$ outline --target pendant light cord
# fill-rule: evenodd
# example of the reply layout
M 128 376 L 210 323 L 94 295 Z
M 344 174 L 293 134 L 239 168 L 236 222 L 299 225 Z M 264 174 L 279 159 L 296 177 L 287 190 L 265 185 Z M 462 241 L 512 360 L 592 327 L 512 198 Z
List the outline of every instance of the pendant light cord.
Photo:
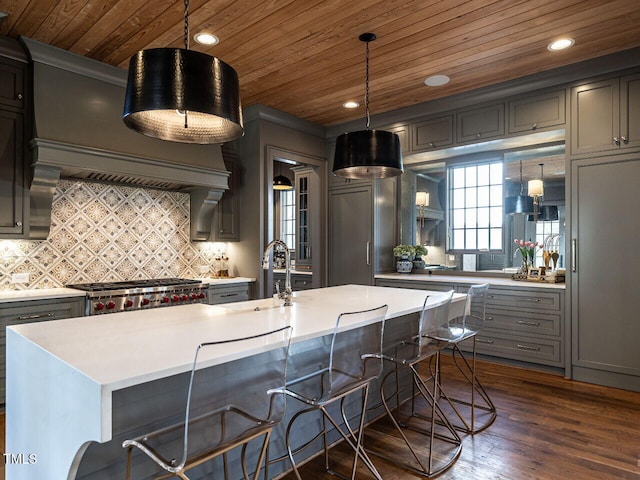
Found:
M 366 122 L 366 130 L 369 130 L 370 126 L 370 120 L 369 97 L 369 40 L 366 43 L 366 66 L 365 89 L 365 100 Z
M 184 44 L 185 50 L 189 51 L 189 24 L 188 20 L 189 4 L 189 0 L 184 0 Z M 188 112 L 185 108 L 184 115 L 184 128 L 187 129 L 188 127 Z
M 523 186 L 522 177 L 523 173 L 522 168 L 522 160 L 520 160 L 520 196 L 523 196 Z

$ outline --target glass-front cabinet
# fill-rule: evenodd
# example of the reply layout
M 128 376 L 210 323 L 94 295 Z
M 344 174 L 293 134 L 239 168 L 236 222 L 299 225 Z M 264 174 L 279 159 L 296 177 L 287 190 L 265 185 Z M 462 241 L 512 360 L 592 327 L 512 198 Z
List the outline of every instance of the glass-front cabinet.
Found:
M 296 269 L 310 269 L 312 264 L 312 241 L 313 227 L 312 223 L 313 219 L 313 193 L 316 188 L 313 184 L 316 177 L 313 166 L 302 166 L 291 168 L 295 175 L 296 209 L 297 209 L 296 222 L 296 242 L 295 246 L 296 264 Z

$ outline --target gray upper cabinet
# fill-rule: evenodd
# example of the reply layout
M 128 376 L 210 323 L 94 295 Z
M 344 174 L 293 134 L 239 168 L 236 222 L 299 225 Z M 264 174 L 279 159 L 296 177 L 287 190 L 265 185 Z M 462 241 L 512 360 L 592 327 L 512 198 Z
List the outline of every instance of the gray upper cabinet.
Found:
M 505 134 L 504 116 L 504 104 L 503 103 L 462 111 L 456 113 L 456 141 L 459 143 L 475 143 L 484 141 L 484 140 L 502 136 Z
M 453 145 L 453 114 L 443 116 L 426 120 L 412 125 L 412 140 L 411 151 L 416 152 L 425 151 L 447 147 Z
M 214 212 L 214 220 L 210 240 L 215 241 L 239 241 L 239 221 L 238 214 L 239 210 L 237 190 L 239 185 L 239 169 L 237 159 L 235 155 L 225 153 L 224 158 L 225 168 L 230 172 L 229 181 L 229 189 L 225 191 Z
M 640 147 L 640 73 L 619 78 L 614 78 L 573 87 L 571 95 L 571 155 L 591 154 L 601 152 L 619 151 L 623 149 Z
M 541 129 L 560 126 L 565 124 L 565 113 L 566 109 L 565 90 L 560 90 L 552 92 L 520 98 L 508 102 L 509 114 L 509 126 L 508 130 L 510 134 L 535 131 Z
M 407 123 L 402 125 L 398 125 L 387 127 L 383 127 L 379 130 L 385 130 L 397 134 L 400 140 L 402 154 L 406 154 L 410 152 L 412 147 L 411 142 L 410 127 Z
M 0 237 L 9 238 L 20 238 L 25 236 L 25 211 L 24 204 L 26 196 L 25 188 L 25 165 L 24 161 L 25 143 L 25 113 L 24 109 L 26 92 L 25 75 L 27 64 L 7 58 L 0 58 L 0 186 L 0 205 Z

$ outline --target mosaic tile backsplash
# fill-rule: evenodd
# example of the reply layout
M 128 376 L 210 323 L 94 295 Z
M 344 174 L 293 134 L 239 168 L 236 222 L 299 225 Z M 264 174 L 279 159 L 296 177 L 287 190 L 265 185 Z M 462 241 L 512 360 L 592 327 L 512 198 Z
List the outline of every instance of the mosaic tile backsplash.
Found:
M 203 276 L 200 268 L 214 263 L 214 248 L 212 243 L 191 243 L 189 239 L 190 217 L 189 195 L 179 192 L 79 181 L 61 180 L 57 186 L 52 206 L 52 223 L 49 237 L 45 241 L 0 240 L 0 290 L 17 289 L 55 288 L 75 283 L 98 282 L 170 277 L 198 278 Z M 30 273 L 29 283 L 12 283 L 12 273 Z

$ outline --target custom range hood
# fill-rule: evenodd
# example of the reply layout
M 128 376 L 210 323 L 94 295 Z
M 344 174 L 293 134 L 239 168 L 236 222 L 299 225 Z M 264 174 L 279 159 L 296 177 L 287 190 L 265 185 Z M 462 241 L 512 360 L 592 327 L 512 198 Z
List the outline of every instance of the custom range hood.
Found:
M 33 134 L 29 143 L 33 170 L 33 179 L 30 185 L 30 239 L 45 239 L 49 233 L 51 220 L 51 205 L 57 182 L 61 178 L 81 179 L 182 191 L 191 193 L 191 241 L 206 241 L 209 237 L 212 216 L 216 206 L 228 186 L 228 173 L 225 168 L 220 145 L 201 145 L 169 142 L 143 136 L 125 127 L 121 119 L 126 83 L 127 71 L 23 37 L 21 41 L 29 54 L 33 70 L 33 107 L 34 111 Z

